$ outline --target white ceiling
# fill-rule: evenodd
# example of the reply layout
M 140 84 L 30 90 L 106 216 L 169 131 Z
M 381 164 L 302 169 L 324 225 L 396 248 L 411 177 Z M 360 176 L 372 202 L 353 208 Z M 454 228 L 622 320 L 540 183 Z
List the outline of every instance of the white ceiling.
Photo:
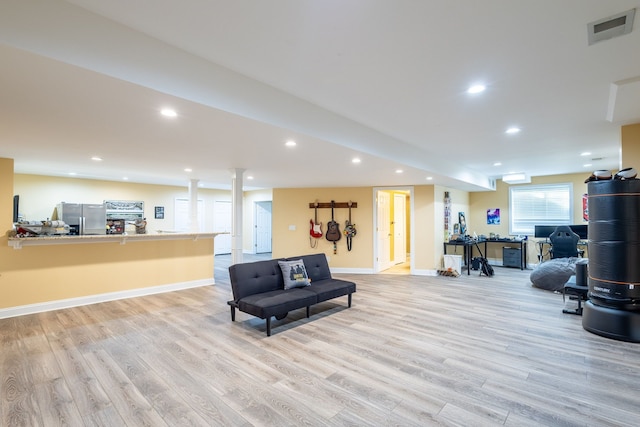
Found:
M 15 158 L 15 172 L 65 176 L 74 171 L 79 177 L 186 186 L 191 178 L 210 188 L 229 188 L 232 169 L 245 169 L 245 188 L 416 185 L 432 183 L 472 191 L 491 189 L 494 178 L 510 172 L 524 172 L 533 176 L 580 173 L 631 166 L 620 162 L 620 125 L 640 122 L 640 24 L 638 15 L 631 34 L 587 46 L 587 23 L 640 6 L 640 0 L 538 0 L 534 1 L 478 0 L 284 0 L 270 1 L 180 0 L 0 0 L 0 157 Z M 486 84 L 487 91 L 473 96 L 466 93 L 467 86 L 479 82 Z M 175 119 L 162 118 L 158 111 L 168 105 L 179 112 Z M 512 125 L 523 130 L 512 136 L 504 133 Z M 283 146 L 291 138 L 298 143 L 294 149 Z M 104 158 L 101 163 L 89 160 L 95 154 Z M 356 166 L 350 162 L 356 155 L 363 161 Z

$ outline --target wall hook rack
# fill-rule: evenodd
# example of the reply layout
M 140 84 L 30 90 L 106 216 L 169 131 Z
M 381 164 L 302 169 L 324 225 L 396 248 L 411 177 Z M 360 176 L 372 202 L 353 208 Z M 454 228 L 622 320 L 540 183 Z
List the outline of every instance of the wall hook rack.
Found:
M 311 202 L 313 203 L 309 203 L 309 208 L 312 209 L 318 208 L 319 209 L 326 208 L 330 208 L 329 209 L 333 207 L 337 209 L 340 208 L 357 208 L 357 202 L 334 202 L 332 205 L 332 202 Z

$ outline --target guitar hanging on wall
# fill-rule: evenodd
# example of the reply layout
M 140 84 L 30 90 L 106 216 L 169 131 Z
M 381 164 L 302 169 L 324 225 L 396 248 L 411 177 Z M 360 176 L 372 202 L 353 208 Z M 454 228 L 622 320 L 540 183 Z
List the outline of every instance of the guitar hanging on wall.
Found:
M 327 224 L 326 240 L 333 242 L 334 254 L 338 253 L 337 252 L 336 242 L 340 240 L 341 234 L 339 229 L 339 225 L 334 219 L 334 209 L 335 203 L 332 199 L 331 204 L 331 220 Z
M 317 221 L 317 212 L 318 204 L 316 201 L 315 206 L 315 220 L 310 220 L 310 244 L 313 249 L 317 246 L 317 240 L 323 236 L 322 227 L 322 223 Z
M 348 202 L 349 210 L 349 219 L 347 220 L 345 224 L 345 228 L 343 232 L 346 237 L 347 241 L 347 247 L 348 251 L 351 251 L 352 247 L 352 238 L 356 235 L 357 231 L 355 227 L 355 224 L 352 224 L 351 219 L 351 212 L 352 202 L 350 201 Z

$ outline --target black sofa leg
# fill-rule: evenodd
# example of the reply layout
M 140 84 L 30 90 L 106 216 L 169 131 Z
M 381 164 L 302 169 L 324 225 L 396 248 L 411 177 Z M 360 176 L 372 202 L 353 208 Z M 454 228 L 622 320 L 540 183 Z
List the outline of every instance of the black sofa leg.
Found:
M 306 309 L 306 317 L 309 318 L 310 316 L 310 306 L 307 306 Z
M 235 308 L 234 306 L 230 306 L 231 314 L 231 319 L 233 323 L 235 321 L 235 317 L 236 311 L 235 313 Z
M 352 294 L 350 294 L 352 293 L 348 294 L 348 307 L 350 308 L 352 305 Z
M 266 318 L 266 322 L 267 336 L 271 336 L 271 318 L 270 316 Z

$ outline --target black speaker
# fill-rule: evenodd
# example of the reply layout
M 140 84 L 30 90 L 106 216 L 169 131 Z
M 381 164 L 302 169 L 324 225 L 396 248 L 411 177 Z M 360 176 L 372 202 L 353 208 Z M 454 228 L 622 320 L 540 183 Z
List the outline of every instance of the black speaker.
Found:
M 589 262 L 589 290 L 592 303 L 629 310 L 640 310 L 640 180 L 611 180 L 607 181 L 596 181 L 588 183 L 589 227 L 589 240 L 588 244 Z
M 640 180 L 630 179 L 626 180 L 593 181 L 588 183 L 588 205 L 589 209 L 588 246 L 589 259 L 588 264 L 588 276 L 589 300 L 584 306 L 582 322 L 584 330 L 613 339 L 640 343 Z

